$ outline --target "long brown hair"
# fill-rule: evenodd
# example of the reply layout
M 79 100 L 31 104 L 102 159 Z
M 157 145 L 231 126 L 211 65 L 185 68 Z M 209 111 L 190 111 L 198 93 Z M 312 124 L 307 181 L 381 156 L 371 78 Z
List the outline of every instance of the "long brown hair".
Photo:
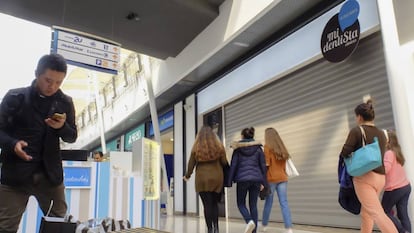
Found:
M 275 153 L 276 159 L 281 160 L 286 160 L 289 158 L 289 154 L 280 136 L 277 131 L 273 128 L 267 128 L 265 131 L 265 146 L 269 148 L 269 149 Z
M 387 148 L 390 150 L 394 151 L 394 152 L 396 156 L 397 162 L 403 166 L 405 162 L 405 159 L 400 147 L 397 136 L 395 132 L 396 131 L 387 130 L 389 141 L 387 145 Z
M 195 153 L 195 157 L 197 161 L 209 161 L 216 160 L 222 156 L 224 153 L 225 155 L 225 150 L 223 145 L 217 136 L 209 126 L 203 126 L 198 133 L 195 140 L 191 153 Z

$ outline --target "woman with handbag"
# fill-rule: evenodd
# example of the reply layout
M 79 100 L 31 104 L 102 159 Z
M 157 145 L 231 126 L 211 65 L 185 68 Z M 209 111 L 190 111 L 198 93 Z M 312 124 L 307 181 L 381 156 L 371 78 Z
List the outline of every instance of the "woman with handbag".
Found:
M 193 146 L 188 164 L 187 172 L 183 178 L 187 182 L 193 172 L 194 168 L 196 168 L 195 186 L 196 192 L 198 192 L 203 203 L 204 209 L 204 216 L 208 231 L 208 233 L 219 233 L 218 217 L 219 213 L 218 204 L 220 200 L 224 182 L 223 167 L 229 166 L 228 163 L 224 147 L 218 137 L 209 126 L 203 126 L 197 135 Z
M 385 192 L 384 192 L 382 200 L 382 205 L 384 209 L 397 228 L 399 233 L 411 233 L 411 224 L 407 209 L 409 197 L 411 192 L 411 186 L 403 166 L 406 161 L 399 145 L 396 133 L 393 131 L 386 131 L 388 138 L 387 150 L 384 156 L 384 163 L 386 174 Z M 397 216 L 391 215 L 391 210 L 395 205 L 397 212 Z
M 288 204 L 287 195 L 287 191 L 288 177 L 285 170 L 286 164 L 287 159 L 289 159 L 289 154 L 280 136 L 277 131 L 273 128 L 267 128 L 265 131 L 265 136 L 264 153 L 266 162 L 267 170 L 267 180 L 269 184 L 270 194 L 266 197 L 263 212 L 263 221 L 262 219 L 263 232 L 266 232 L 269 219 L 273 203 L 274 192 L 278 192 L 277 193 L 286 231 L 286 233 L 292 233 L 292 223 L 290 210 Z
M 385 169 L 383 165 L 380 166 L 373 169 L 362 175 L 353 177 L 353 182 L 356 194 L 361 204 L 361 233 L 372 233 L 374 222 L 377 224 L 382 233 L 397 233 L 398 231 L 390 219 L 385 213 L 380 202 L 379 197 L 385 185 Z M 374 123 L 375 114 L 371 99 L 366 103 L 359 104 L 354 110 L 358 126 L 351 129 L 340 154 L 342 157 L 347 158 L 351 157 L 353 152 L 357 150 L 363 146 L 363 139 L 366 144 L 374 143 L 374 136 L 378 139 L 382 157 L 385 152 L 386 139 L 383 131 L 377 128 Z

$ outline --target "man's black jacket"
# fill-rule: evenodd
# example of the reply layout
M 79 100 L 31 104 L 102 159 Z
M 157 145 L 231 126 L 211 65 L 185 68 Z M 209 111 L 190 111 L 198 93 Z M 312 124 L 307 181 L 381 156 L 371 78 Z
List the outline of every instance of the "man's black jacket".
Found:
M 33 84 L 29 87 L 9 90 L 3 99 L 0 106 L 0 143 L 1 153 L 0 158 L 3 163 L 1 171 L 1 183 L 4 184 L 14 186 L 32 182 L 34 172 L 44 172 L 54 186 L 63 183 L 63 176 L 62 161 L 60 153 L 60 137 L 63 141 L 71 143 L 75 141 L 77 137 L 77 130 L 75 122 L 75 111 L 72 98 L 66 95 L 60 90 L 52 96 L 46 97 L 39 95 Z M 63 127 L 59 129 L 54 129 L 50 127 L 45 123 L 45 119 L 49 117 L 55 112 L 60 113 L 66 113 L 67 118 Z M 34 158 L 30 161 L 24 161 L 17 156 L 14 151 L 15 143 L 20 140 L 25 140 L 29 145 L 23 149 Z

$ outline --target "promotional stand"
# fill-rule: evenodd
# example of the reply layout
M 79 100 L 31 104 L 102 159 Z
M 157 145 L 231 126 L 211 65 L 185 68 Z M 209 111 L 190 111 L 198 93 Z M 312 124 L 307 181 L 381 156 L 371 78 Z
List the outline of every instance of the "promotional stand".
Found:
M 142 217 L 143 226 L 149 228 L 158 229 L 160 221 L 160 174 L 161 170 L 160 165 L 160 158 L 161 154 L 160 149 L 160 145 L 155 141 L 146 138 L 142 138 L 134 142 L 132 152 L 133 160 L 138 161 L 133 163 L 133 172 L 143 179 L 143 185 L 141 191 L 144 199 L 142 209 L 143 214 Z

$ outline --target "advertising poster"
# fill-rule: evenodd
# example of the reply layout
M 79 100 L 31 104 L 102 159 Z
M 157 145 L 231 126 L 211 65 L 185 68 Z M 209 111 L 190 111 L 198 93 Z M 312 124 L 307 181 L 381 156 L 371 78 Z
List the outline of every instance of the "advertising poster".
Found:
M 143 158 L 142 169 L 143 173 L 144 197 L 147 200 L 155 200 L 159 199 L 160 195 L 160 145 L 154 141 L 149 139 L 143 138 Z

